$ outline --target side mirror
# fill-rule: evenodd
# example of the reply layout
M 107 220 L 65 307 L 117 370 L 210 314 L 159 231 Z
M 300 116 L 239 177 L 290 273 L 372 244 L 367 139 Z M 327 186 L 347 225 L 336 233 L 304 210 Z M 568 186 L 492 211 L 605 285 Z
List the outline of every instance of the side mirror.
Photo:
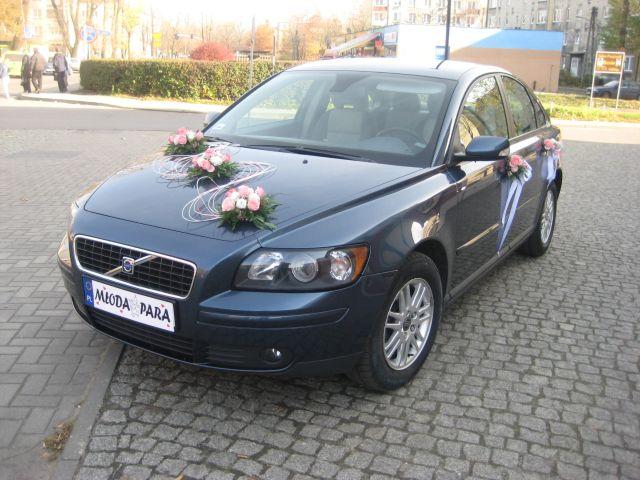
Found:
M 489 136 L 479 136 L 472 139 L 468 146 L 466 147 L 466 151 L 463 156 L 465 160 L 476 160 L 480 161 L 484 160 L 489 161 L 506 158 L 508 155 L 508 151 L 510 144 L 509 140 L 503 137 Z
M 206 114 L 204 121 L 204 126 L 206 126 L 210 124 L 212 122 L 219 116 L 219 112 L 210 112 Z

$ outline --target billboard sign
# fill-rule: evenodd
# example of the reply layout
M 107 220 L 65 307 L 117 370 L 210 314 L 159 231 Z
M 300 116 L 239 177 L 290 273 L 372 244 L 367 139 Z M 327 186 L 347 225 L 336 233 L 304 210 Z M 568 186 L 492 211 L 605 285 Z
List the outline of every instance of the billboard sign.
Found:
M 612 52 L 598 51 L 595 58 L 594 73 L 608 73 L 619 74 L 623 71 L 625 54 L 624 52 Z
M 597 74 L 614 74 L 619 75 L 617 96 L 616 99 L 616 108 L 618 108 L 619 99 L 623 76 L 625 60 L 625 52 L 597 51 L 595 55 L 592 82 L 592 86 L 590 92 L 590 107 L 593 103 L 593 95 L 595 84 L 595 78 Z

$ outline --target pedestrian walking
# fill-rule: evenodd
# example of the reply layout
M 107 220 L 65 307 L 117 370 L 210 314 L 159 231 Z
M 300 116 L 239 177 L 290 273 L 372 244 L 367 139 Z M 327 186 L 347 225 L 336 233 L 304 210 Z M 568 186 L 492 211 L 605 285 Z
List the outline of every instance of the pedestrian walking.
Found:
M 0 59 L 0 81 L 2 85 L 3 94 L 6 99 L 10 99 L 9 88 L 9 67 L 4 61 Z
M 70 74 L 70 68 L 67 60 L 63 53 L 60 52 L 58 48 L 56 48 L 52 63 L 53 63 L 54 73 L 54 77 L 58 84 L 59 90 L 62 93 L 66 93 L 68 89 L 68 77 Z
M 30 59 L 29 55 L 25 53 L 22 59 L 21 72 L 21 84 L 23 88 L 24 93 L 31 93 L 31 76 Z
M 43 73 L 46 67 L 46 58 L 39 52 L 38 48 L 34 48 L 34 53 L 31 59 L 30 63 L 32 82 L 34 88 L 36 93 L 40 93 L 42 86 L 42 81 Z

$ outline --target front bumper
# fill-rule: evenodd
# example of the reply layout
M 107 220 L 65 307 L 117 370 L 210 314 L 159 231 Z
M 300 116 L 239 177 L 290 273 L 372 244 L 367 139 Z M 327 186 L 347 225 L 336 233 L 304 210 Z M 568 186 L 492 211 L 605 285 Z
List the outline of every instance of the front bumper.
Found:
M 195 301 L 188 299 L 175 301 L 177 316 L 175 333 L 166 332 L 111 315 L 83 305 L 82 274 L 59 263 L 65 285 L 72 298 L 74 308 L 85 321 L 98 330 L 125 343 L 186 363 L 227 371 L 295 375 L 310 375 L 339 373 L 349 371 L 363 350 L 373 324 L 384 305 L 395 272 L 365 276 L 351 286 L 334 291 L 289 293 L 279 292 L 225 291 L 194 305 Z M 277 361 L 267 355 L 272 348 L 283 353 Z M 136 287 L 126 287 L 133 292 Z

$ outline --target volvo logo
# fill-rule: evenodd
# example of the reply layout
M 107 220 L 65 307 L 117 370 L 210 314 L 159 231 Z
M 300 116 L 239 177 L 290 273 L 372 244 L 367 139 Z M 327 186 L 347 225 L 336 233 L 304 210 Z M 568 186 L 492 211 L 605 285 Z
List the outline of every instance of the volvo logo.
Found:
M 135 261 L 135 259 L 126 256 L 122 258 L 122 272 L 131 275 L 134 273 Z

